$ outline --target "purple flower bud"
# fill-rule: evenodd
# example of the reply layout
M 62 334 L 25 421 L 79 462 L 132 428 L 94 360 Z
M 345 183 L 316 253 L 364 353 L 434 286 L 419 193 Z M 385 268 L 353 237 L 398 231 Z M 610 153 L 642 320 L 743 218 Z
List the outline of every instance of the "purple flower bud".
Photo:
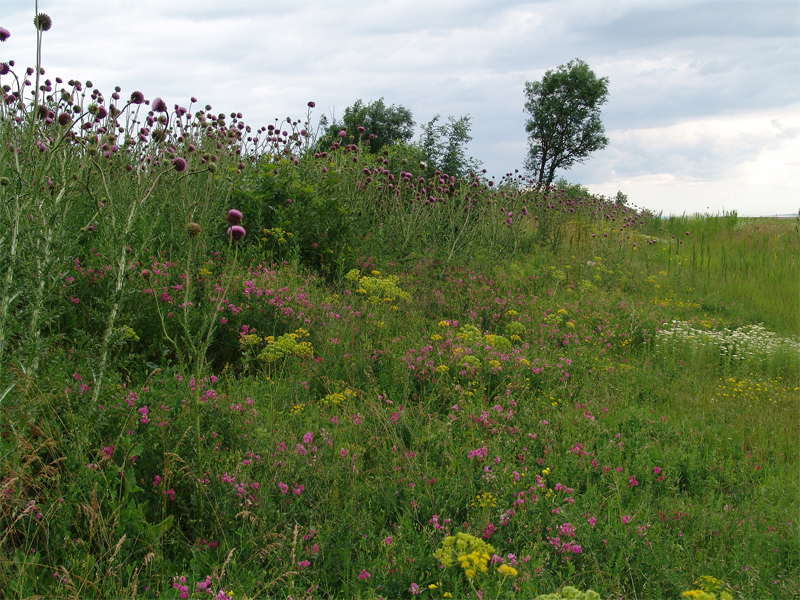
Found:
M 176 157 L 172 162 L 175 171 L 180 173 L 184 171 L 187 167 L 187 163 L 185 159 L 181 157 Z
M 168 108 L 165 102 L 159 97 L 152 101 L 152 109 L 156 112 L 167 112 Z
M 347 135 L 346 130 L 344 130 L 344 129 L 340 131 L 338 135 L 343 138 Z
M 189 153 L 194 152 L 196 148 L 193 144 L 189 144 L 187 148 L 187 150 Z
M 71 122 L 71 116 L 69 113 L 63 112 L 58 117 L 58 122 L 60 125 L 65 126 Z
M 10 33 L 7 29 L 0 27 L 0 42 L 4 42 L 10 37 Z
M 235 209 L 230 209 L 227 214 L 226 220 L 231 226 L 238 225 L 241 221 L 243 217 L 241 212 Z
M 34 69 L 32 67 L 28 67 L 26 70 L 26 74 L 28 75 L 32 75 L 34 73 Z
M 131 94 L 130 101 L 134 104 L 141 104 L 143 103 L 145 99 L 143 93 L 139 91 L 135 91 Z
M 10 68 L 8 64 L 3 62 L 4 63 L 0 63 L 0 75 L 5 75 L 10 72 Z
M 244 228 L 238 225 L 230 227 L 227 231 L 228 235 L 232 238 L 233 241 L 239 241 L 247 234 Z
M 365 131 L 365 127 L 361 126 L 358 127 L 358 132 L 361 133 L 363 133 Z
M 292 199 L 290 198 L 289 197 L 286 201 L 287 204 L 291 204 L 292 203 Z
M 191 97 L 190 100 L 191 103 L 196 103 L 197 101 L 198 100 L 194 97 Z
M 237 166 L 239 170 L 244 170 L 246 167 L 245 163 L 243 162 L 239 162 Z
M 104 107 L 100 106 L 97 110 L 96 115 L 95 115 L 98 120 L 101 119 L 105 118 L 108 114 L 107 110 Z
M 311 101 L 307 103 L 307 104 L 309 108 L 314 108 L 315 106 L 315 102 Z M 7 31 L 6 33 L 8 35 L 9 35 Z M 5 31 L 4 29 L 3 31 Z M 4 42 L 4 39 L 3 40 Z

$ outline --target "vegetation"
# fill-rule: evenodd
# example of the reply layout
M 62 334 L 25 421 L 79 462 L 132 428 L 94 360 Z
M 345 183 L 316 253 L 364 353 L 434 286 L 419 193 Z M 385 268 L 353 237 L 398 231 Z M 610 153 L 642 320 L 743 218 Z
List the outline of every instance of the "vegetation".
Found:
M 3 597 L 292 598 L 402 598 L 793 597 L 798 595 L 798 447 L 800 222 L 722 217 L 661 218 L 571 186 L 533 188 L 517 174 L 495 182 L 438 169 L 429 174 L 393 143 L 376 154 L 346 133 L 323 151 L 311 132 L 311 114 L 252 130 L 238 113 L 216 113 L 193 100 L 184 108 L 117 89 L 107 97 L 86 83 L 41 77 L 37 99 L 30 76 L 0 64 L 4 98 L 0 109 L 0 587 Z
M 600 107 L 607 102 L 608 88 L 608 78 L 598 78 L 585 62 L 577 59 L 559 67 L 554 71 L 548 70 L 541 81 L 526 82 L 525 91 L 527 99 L 524 110 L 532 116 L 525 125 L 529 136 L 529 153 L 525 165 L 533 174 L 535 181 L 548 187 L 554 181 L 556 169 L 568 169 L 576 163 L 582 163 L 592 153 L 603 148 L 608 144 L 601 118 Z

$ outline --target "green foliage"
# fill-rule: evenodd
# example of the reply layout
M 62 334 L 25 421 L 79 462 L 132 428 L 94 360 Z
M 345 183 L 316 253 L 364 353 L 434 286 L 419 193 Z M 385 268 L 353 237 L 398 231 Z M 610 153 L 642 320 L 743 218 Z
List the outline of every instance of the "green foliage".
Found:
M 402 105 L 386 105 L 383 98 L 365 104 L 361 99 L 345 109 L 341 121 L 335 120 L 328 126 L 324 135 L 320 140 L 319 147 L 324 150 L 329 150 L 334 142 L 339 141 L 339 133 L 343 128 L 358 143 L 364 142 L 371 152 L 376 154 L 381 153 L 384 147 L 399 143 L 409 143 L 414 135 L 415 122 L 410 111 Z
M 607 102 L 608 78 L 598 78 L 585 62 L 576 59 L 553 70 L 548 70 L 541 81 L 526 82 L 525 89 L 526 98 L 525 111 L 531 115 L 526 124 L 529 140 L 529 151 L 526 161 L 526 167 L 541 185 L 548 186 L 554 181 L 556 169 L 568 169 L 576 163 L 582 163 L 591 153 L 603 148 L 608 144 L 601 118 L 600 107 Z
M 429 168 L 436 168 L 452 176 L 461 178 L 478 171 L 481 165 L 480 161 L 466 155 L 466 146 L 473 138 L 469 135 L 471 128 L 471 116 L 465 115 L 457 119 L 451 115 L 446 123 L 437 124 L 441 116 L 436 115 L 424 126 L 419 144 L 427 160 Z

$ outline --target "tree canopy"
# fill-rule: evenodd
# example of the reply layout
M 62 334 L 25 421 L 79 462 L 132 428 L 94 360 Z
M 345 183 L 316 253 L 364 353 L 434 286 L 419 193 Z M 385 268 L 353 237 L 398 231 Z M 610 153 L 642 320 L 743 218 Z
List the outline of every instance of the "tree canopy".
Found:
M 383 97 L 378 100 L 367 103 L 359 99 L 345 109 L 341 121 L 334 120 L 328 128 L 326 135 L 331 143 L 336 140 L 339 130 L 344 129 L 357 140 L 369 141 L 370 150 L 374 153 L 378 153 L 385 146 L 391 145 L 397 141 L 408 142 L 413 138 L 415 125 L 411 111 L 401 105 L 386 105 Z
M 584 61 L 576 59 L 553 70 L 548 70 L 541 81 L 526 82 L 525 87 L 526 98 L 525 111 L 532 116 L 526 123 L 529 150 L 525 165 L 539 184 L 549 186 L 553 181 L 557 169 L 569 169 L 574 163 L 583 163 L 590 154 L 607 146 L 608 142 L 601 119 L 600 107 L 607 102 L 608 90 L 608 77 L 598 78 Z

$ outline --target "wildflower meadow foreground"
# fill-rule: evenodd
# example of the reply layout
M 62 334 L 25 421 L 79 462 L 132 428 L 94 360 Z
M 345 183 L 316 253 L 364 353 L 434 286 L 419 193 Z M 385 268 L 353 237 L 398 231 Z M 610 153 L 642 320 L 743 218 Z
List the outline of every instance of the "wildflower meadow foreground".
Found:
M 374 153 L 362 132 L 342 130 L 319 136 L 312 125 L 313 101 L 304 116 L 253 129 L 239 112 L 216 112 L 193 97 L 182 106 L 117 88 L 107 96 L 90 83 L 53 77 L 40 66 L 22 70 L 11 62 L 0 64 L 0 492 L 0 597 L 74 598 L 798 598 L 798 454 L 800 230 L 798 220 L 744 219 L 733 214 L 666 219 L 568 184 L 542 188 L 513 172 L 496 181 L 479 171 L 458 177 L 420 158 L 419 147 L 398 142 Z M 40 14 L 35 22 L 40 45 L 52 21 Z

